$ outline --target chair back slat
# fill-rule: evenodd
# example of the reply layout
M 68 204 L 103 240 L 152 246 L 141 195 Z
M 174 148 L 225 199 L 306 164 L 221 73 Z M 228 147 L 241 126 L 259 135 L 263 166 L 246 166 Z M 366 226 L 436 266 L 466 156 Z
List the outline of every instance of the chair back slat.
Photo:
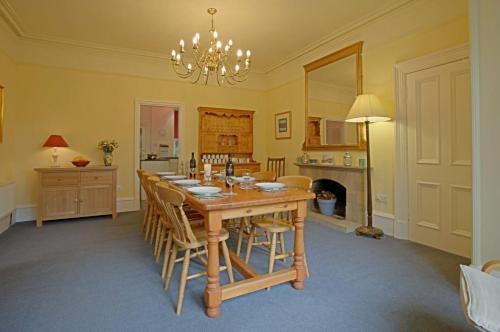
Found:
M 185 198 L 183 193 L 170 188 L 167 184 L 160 182 L 156 184 L 156 192 L 162 212 L 166 215 L 172 224 L 172 227 L 174 231 L 174 239 L 182 244 L 192 244 L 198 242 L 198 241 L 192 230 L 191 226 L 183 209 L 183 205 Z
M 285 157 L 275 158 L 268 157 L 267 164 L 267 171 L 273 171 L 278 175 L 276 176 L 280 177 L 285 175 Z

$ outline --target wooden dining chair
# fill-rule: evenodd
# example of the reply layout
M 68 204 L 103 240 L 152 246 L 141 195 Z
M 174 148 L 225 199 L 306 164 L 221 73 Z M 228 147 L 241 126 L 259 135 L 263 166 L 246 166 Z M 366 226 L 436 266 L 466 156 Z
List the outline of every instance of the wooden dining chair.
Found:
M 149 209 L 149 204 L 147 204 L 146 207 L 143 220 L 141 224 L 141 229 L 144 233 L 145 229 L 146 221 L 149 217 L 150 210 Z M 146 190 L 144 188 L 143 173 L 146 172 L 142 169 L 137 169 L 136 171 L 139 179 L 140 187 L 142 190 Z M 142 202 L 140 202 L 140 205 L 142 205 Z
M 240 176 L 241 176 L 246 173 L 250 173 L 253 172 L 249 169 L 243 168 L 237 168 L 239 169 L 235 169 L 234 174 L 234 175 L 239 177 Z
M 276 172 L 272 171 L 258 171 L 260 172 L 255 172 L 250 175 L 255 178 L 255 181 L 260 182 L 272 182 L 276 181 Z
M 161 181 L 160 177 L 154 175 L 147 178 L 148 189 L 149 189 L 152 200 L 153 200 L 152 205 L 153 212 L 152 213 L 150 228 L 150 241 L 153 246 L 153 254 L 157 261 L 159 261 L 159 257 L 161 253 L 159 250 L 160 244 L 163 239 L 161 241 L 159 237 L 167 232 L 165 221 L 161 220 L 164 218 L 160 212 L 159 202 L 156 196 L 157 189 L 156 184 Z
M 278 158 L 274 158 L 268 157 L 267 164 L 267 171 L 273 171 L 278 175 L 276 176 L 280 177 L 285 175 L 285 157 Z
M 144 235 L 144 239 L 147 240 L 150 238 L 151 225 L 155 208 L 154 198 L 151 193 L 150 187 L 147 179 L 152 176 L 155 176 L 151 173 L 147 172 L 141 172 L 141 184 L 146 194 L 146 203 L 147 203 L 145 216 L 144 221 L 143 229 Z
M 171 222 L 173 231 L 172 234 L 173 245 L 172 252 L 169 259 L 167 275 L 165 279 L 164 288 L 167 291 L 172 275 L 174 266 L 177 259 L 177 255 L 179 251 L 185 251 L 184 255 L 179 287 L 178 301 L 176 310 L 176 314 L 180 315 L 182 308 L 186 283 L 188 280 L 206 275 L 206 271 L 188 275 L 189 269 L 190 259 L 194 257 L 199 258 L 202 263 L 206 265 L 208 261 L 202 256 L 208 252 L 206 248 L 208 241 L 208 237 L 206 232 L 203 228 L 193 229 L 190 224 L 184 212 L 183 207 L 185 196 L 182 192 L 170 188 L 165 183 L 157 183 L 157 193 L 160 203 L 160 207 Z M 229 252 L 226 241 L 229 237 L 229 232 L 222 227 L 219 237 L 226 266 L 221 266 L 221 270 L 226 270 L 230 283 L 234 283 L 234 279 Z
M 287 252 L 285 241 L 285 233 L 294 230 L 293 218 L 290 212 L 284 213 L 276 213 L 271 217 L 259 217 L 251 220 L 251 227 L 246 249 L 245 262 L 248 263 L 250 258 L 252 247 L 258 245 L 263 246 L 269 250 L 268 269 L 268 273 L 272 273 L 273 271 L 275 260 L 280 259 L 285 260 L 289 257 L 293 256 L 293 251 Z M 283 183 L 289 188 L 295 188 L 309 191 L 312 184 L 312 180 L 310 177 L 302 176 L 286 176 L 277 178 L 277 182 Z M 270 234 L 270 241 L 259 242 L 255 242 L 258 229 L 264 230 L 265 234 Z M 304 260 L 307 277 L 309 273 L 304 253 Z M 280 250 L 279 254 L 276 253 L 276 247 L 279 242 Z

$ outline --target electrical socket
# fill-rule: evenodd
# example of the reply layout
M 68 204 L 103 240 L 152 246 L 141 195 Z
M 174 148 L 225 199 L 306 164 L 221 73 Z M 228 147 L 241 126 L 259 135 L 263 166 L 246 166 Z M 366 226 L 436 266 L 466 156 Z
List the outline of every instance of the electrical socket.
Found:
M 388 202 L 388 196 L 385 194 L 377 194 L 376 196 L 376 200 L 377 202 L 387 204 Z

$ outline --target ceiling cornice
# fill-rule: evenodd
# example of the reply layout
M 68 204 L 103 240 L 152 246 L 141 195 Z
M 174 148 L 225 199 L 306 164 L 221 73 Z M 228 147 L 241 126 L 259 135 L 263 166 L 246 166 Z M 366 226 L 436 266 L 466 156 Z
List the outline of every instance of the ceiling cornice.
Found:
M 54 44 L 59 44 L 76 47 L 121 54 L 165 60 L 170 59 L 170 54 L 166 53 L 150 52 L 142 50 L 112 46 L 103 44 L 73 40 L 44 35 L 28 33 L 14 9 L 7 0 L 0 0 L 0 14 L 14 34 L 23 39 Z M 270 74 L 275 70 L 335 39 L 336 39 L 373 21 L 418 0 L 402 0 L 392 5 L 387 6 L 369 15 L 367 15 L 344 27 L 335 31 L 320 39 L 308 45 L 282 60 L 262 70 L 253 70 L 254 73 L 261 74 Z
M 266 75 L 277 69 L 313 51 L 326 44 L 368 24 L 390 13 L 401 9 L 414 2 L 419 0 L 402 0 L 389 6 L 384 7 L 374 13 L 364 16 L 348 25 L 336 30 L 322 38 L 308 45 L 294 53 L 278 63 L 270 66 L 263 71 Z

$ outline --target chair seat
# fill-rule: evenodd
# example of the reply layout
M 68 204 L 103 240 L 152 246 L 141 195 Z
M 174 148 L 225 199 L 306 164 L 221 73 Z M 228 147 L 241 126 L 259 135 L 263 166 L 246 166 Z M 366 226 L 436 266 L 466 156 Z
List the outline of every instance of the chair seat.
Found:
M 256 218 L 251 221 L 252 225 L 263 229 L 264 231 L 272 233 L 277 233 L 290 231 L 294 228 L 293 227 L 288 221 L 284 219 L 262 218 Z
M 465 313 L 468 320 L 476 327 L 485 331 L 500 331 L 500 317 L 498 314 L 500 311 L 500 279 L 474 268 L 467 266 L 461 265 L 461 279 L 460 277 L 461 298 Z
M 197 239 L 199 241 L 192 243 L 188 243 L 180 242 L 174 234 L 173 239 L 177 246 L 178 246 L 183 249 L 193 249 L 201 247 L 207 245 L 208 241 L 208 239 L 207 241 L 208 236 L 205 229 L 200 227 L 200 228 L 197 227 L 192 229 L 193 233 Z M 225 228 L 221 228 L 219 238 L 219 242 L 227 240 L 229 237 L 229 233 Z

